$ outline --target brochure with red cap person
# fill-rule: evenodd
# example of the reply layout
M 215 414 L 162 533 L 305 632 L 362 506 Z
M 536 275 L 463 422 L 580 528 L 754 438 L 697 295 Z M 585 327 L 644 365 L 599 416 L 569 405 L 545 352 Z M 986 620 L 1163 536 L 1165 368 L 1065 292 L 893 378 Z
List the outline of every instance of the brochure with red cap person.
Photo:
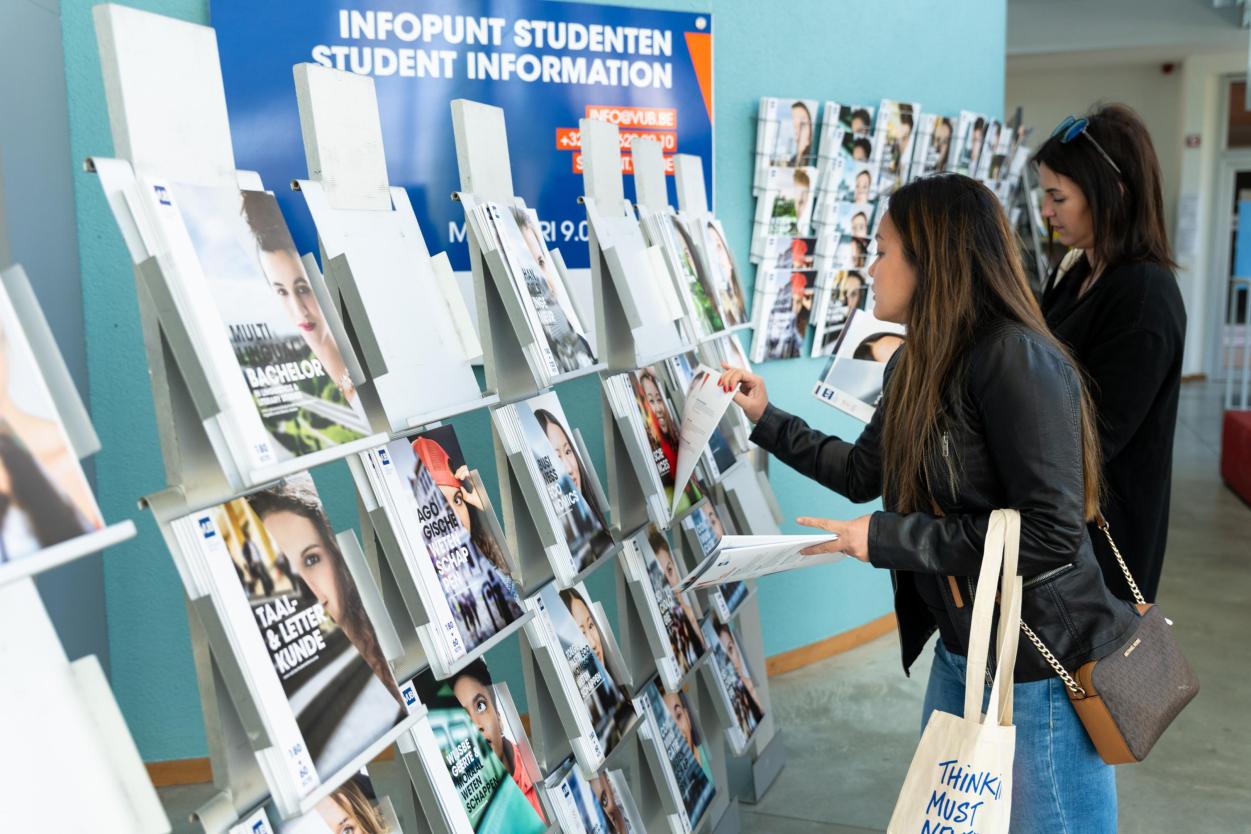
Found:
M 520 618 L 523 613 L 514 576 L 515 566 L 478 474 L 469 469 L 452 426 L 442 426 L 405 438 L 400 438 L 362 455 L 396 536 L 405 561 L 420 591 L 429 621 L 422 642 L 440 654 L 431 663 L 437 669 L 445 669 Z

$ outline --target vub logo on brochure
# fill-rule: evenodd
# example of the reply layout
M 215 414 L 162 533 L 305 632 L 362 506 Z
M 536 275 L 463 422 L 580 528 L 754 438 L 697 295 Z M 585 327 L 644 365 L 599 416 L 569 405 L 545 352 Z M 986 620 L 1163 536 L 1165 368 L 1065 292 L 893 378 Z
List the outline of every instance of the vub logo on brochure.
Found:
M 387 450 L 384 448 L 380 448 L 377 453 L 380 461 L 383 466 L 390 466 L 391 464 Z
M 415 706 L 418 700 L 413 686 L 411 683 L 402 689 L 401 693 L 403 697 L 405 704 L 410 707 Z
M 210 539 L 216 536 L 216 532 L 212 522 L 211 518 L 207 516 L 203 516 L 198 521 L 202 536 L 205 540 Z
M 162 185 L 154 185 L 153 189 L 160 205 L 168 206 L 172 206 L 172 201 L 169 196 L 168 189 Z
M 271 826 L 263 808 L 258 810 L 246 819 L 229 829 L 228 834 L 276 834 Z

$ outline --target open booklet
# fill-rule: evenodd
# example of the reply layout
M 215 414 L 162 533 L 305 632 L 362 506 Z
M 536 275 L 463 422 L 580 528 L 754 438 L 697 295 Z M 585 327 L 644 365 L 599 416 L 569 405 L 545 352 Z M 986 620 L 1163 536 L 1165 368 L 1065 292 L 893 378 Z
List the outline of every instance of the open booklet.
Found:
M 836 535 L 825 533 L 814 535 L 728 535 L 723 537 L 719 547 L 687 576 L 681 586 L 682 590 L 696 589 L 763 576 L 788 570 L 836 561 L 842 557 L 841 553 L 802 555 L 801 551 L 809 547 L 838 540 Z

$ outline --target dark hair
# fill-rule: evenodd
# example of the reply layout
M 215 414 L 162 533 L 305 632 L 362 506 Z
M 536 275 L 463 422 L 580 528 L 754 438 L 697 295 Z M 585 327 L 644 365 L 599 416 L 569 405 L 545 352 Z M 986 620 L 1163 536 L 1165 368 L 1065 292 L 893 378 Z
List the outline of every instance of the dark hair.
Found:
M 872 117 L 867 108 L 858 108 L 853 110 L 850 116 L 849 123 L 857 120 L 861 120 L 871 127 L 872 125 Z
M 910 106 L 907 110 L 903 110 L 902 107 L 906 107 L 906 105 L 901 106 L 900 121 L 901 126 L 905 124 L 912 128 L 914 124 L 913 117 Z
M 696 721 L 696 716 L 691 707 L 688 696 L 684 690 L 678 689 L 677 695 L 687 715 L 687 719 L 690 726 L 692 744 L 696 749 L 702 745 L 702 740 L 699 728 Z
M 584 606 L 591 614 L 594 620 L 594 610 L 589 601 L 575 588 L 572 587 L 559 590 L 559 595 L 566 608 L 571 612 L 573 602 L 576 601 Z
M 863 211 L 858 211 L 852 214 L 851 220 L 853 220 L 857 217 L 861 217 L 865 218 L 867 224 L 867 214 Z
M 247 496 L 246 501 L 263 524 L 266 516 L 282 512 L 289 512 L 306 519 L 313 524 L 332 563 L 338 591 L 341 597 L 341 621 L 337 623 L 379 679 L 387 685 L 393 696 L 402 703 L 394 678 L 367 613 L 355 581 L 350 574 L 310 475 L 288 479 L 274 486 Z M 305 594 L 309 593 L 307 586 L 301 581 Z
M 275 198 L 266 192 L 244 190 L 242 194 L 242 213 L 254 236 L 261 252 L 287 252 L 298 257 L 298 250 L 292 238 Z
M 655 553 L 662 549 L 669 553 L 672 559 L 672 546 L 660 531 L 654 527 L 650 527 L 648 534 L 648 542 Z
M 863 149 L 867 157 L 872 155 L 872 144 L 868 138 L 864 137 L 859 137 L 854 139 L 851 146 L 853 151 L 857 148 L 863 148 Z
M 902 253 L 916 273 L 916 287 L 909 305 L 907 344 L 895 355 L 895 366 L 883 399 L 883 496 L 889 507 L 904 512 L 932 512 L 933 504 L 926 469 L 927 455 L 935 448 L 949 404 L 948 394 L 956 387 L 962 363 L 973 343 L 974 334 L 991 321 L 1002 320 L 1018 323 L 1074 366 L 1068 353 L 1052 335 L 1026 279 L 1015 234 L 995 194 L 973 178 L 956 174 L 938 174 L 914 180 L 893 194 L 887 215 L 898 234 Z M 1081 452 L 1084 467 L 1085 509 L 1088 519 L 1096 512 L 1099 498 L 1100 450 L 1091 401 L 1083 385 L 1080 396 Z
M 980 116 L 976 118 L 972 128 L 974 132 L 980 131 L 984 133 L 987 124 L 987 120 Z
M 588 494 L 591 477 L 585 466 L 581 456 L 574 445 L 572 433 L 564 427 L 554 414 L 545 409 L 534 409 L 534 415 L 542 430 L 546 433 L 549 426 L 554 426 L 560 430 L 574 448 L 577 461 L 579 482 L 584 485 L 585 492 L 581 490 L 579 492 L 595 517 L 603 527 L 607 528 L 607 524 L 596 501 Z
M 872 181 L 872 175 L 867 168 L 859 171 L 856 175 L 855 179 L 859 179 L 860 176 L 866 176 L 870 178 L 870 181 Z
M 1121 103 L 1094 108 L 1087 115 L 1086 137 L 1079 136 L 1065 144 L 1059 136 L 1049 138 L 1035 154 L 1032 161 L 1072 180 L 1081 191 L 1089 207 L 1094 233 L 1094 258 L 1105 268 L 1122 263 L 1150 263 L 1172 269 L 1176 267 L 1171 254 L 1164 216 L 1159 162 L 1148 131 L 1135 111 Z M 1095 143 L 1103 149 L 1120 170 L 1120 175 L 1100 153 Z
M 40 548 L 45 548 L 65 541 L 90 531 L 80 513 L 61 493 L 49 478 L 31 452 L 25 447 L 7 424 L 0 424 L 0 460 L 8 473 L 10 482 L 9 494 L 0 494 L 0 520 L 5 517 L 12 506 L 18 507 L 28 515 Z
M 492 687 L 493 681 L 489 670 L 484 660 L 479 657 L 452 676 L 448 684 L 454 685 L 455 681 L 463 677 L 467 677 L 476 681 L 488 690 Z
M 882 339 L 892 337 L 901 339 L 904 337 L 894 333 L 883 331 L 871 335 L 862 340 L 853 353 L 852 359 L 874 361 L 872 350 L 875 344 Z

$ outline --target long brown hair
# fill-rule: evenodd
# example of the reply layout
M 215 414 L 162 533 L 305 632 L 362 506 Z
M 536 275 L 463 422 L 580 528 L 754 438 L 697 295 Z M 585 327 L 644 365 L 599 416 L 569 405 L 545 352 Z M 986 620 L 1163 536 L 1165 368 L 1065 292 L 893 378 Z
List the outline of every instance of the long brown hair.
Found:
M 1051 334 L 1038 304 L 1028 287 L 1014 235 L 995 195 L 983 185 L 965 175 L 942 174 L 921 178 L 898 190 L 891 198 L 888 216 L 899 237 L 903 255 L 916 272 L 916 286 L 909 306 L 906 348 L 901 350 L 884 397 L 883 462 L 883 496 L 901 512 L 932 512 L 935 506 L 926 473 L 927 454 L 938 446 L 949 403 L 946 395 L 958 389 L 961 366 L 980 327 L 997 319 L 1022 324 L 1073 364 L 1069 354 Z M 1093 518 L 1097 511 L 1100 488 L 1100 450 L 1090 398 L 1083 384 L 1081 392 L 1082 449 L 1086 517 Z
M 1050 137 L 1035 154 L 1031 162 L 1045 165 L 1056 173 L 1073 180 L 1085 198 L 1092 218 L 1094 238 L 1093 252 L 1086 253 L 1105 268 L 1128 262 L 1143 262 L 1174 268 L 1164 216 L 1160 166 L 1149 132 L 1135 111 L 1123 104 L 1111 104 L 1090 110 L 1085 131 L 1098 145 L 1079 135 L 1064 144 L 1062 136 Z M 1119 169 L 1119 173 L 1099 151 L 1103 149 Z

